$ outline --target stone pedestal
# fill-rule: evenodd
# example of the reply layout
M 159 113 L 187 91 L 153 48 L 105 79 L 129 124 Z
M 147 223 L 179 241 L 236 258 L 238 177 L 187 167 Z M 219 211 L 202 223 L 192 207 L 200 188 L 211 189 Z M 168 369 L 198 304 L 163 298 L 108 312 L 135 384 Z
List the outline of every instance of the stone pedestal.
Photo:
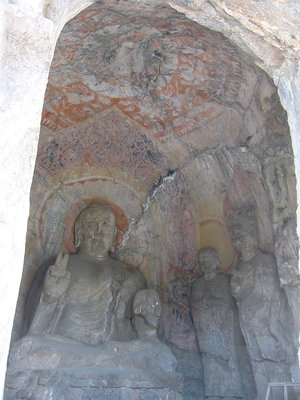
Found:
M 77 368 L 62 368 L 54 370 L 45 369 L 43 370 L 18 370 L 16 369 L 8 371 L 6 379 L 4 398 L 6 400 L 26 399 L 27 400 L 51 400 L 55 399 L 64 400 L 154 400 L 182 400 L 181 392 L 182 390 L 182 380 L 181 375 L 172 373 L 172 378 L 156 376 L 150 373 L 136 371 L 101 368 Z

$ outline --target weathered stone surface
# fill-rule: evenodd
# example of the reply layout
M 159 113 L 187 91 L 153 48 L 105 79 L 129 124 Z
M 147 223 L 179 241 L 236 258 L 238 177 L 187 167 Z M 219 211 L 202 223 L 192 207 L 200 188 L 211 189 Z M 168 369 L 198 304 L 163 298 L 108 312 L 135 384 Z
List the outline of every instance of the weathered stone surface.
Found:
M 284 59 L 294 59 L 299 50 L 298 45 L 300 38 L 299 28 L 297 22 L 300 11 L 297 1 L 293 1 L 284 0 L 280 2 L 276 2 L 272 0 L 265 2 L 258 1 L 251 3 L 244 1 L 232 0 L 228 1 L 214 0 L 210 1 L 202 0 L 185 1 L 185 0 L 168 1 L 175 8 L 184 13 L 189 17 L 203 25 L 222 32 L 250 54 L 257 58 L 257 62 L 262 65 L 269 71 L 281 65 Z
M 176 360 L 169 348 L 159 341 L 156 333 L 161 310 L 159 295 L 152 289 L 144 289 L 145 281 L 140 271 L 130 272 L 119 262 L 110 258 L 108 254 L 114 243 L 116 234 L 114 213 L 108 206 L 94 205 L 85 208 L 76 220 L 74 230 L 74 242 L 80 252 L 71 256 L 60 251 L 54 264 L 48 268 L 45 275 L 41 297 L 30 326 L 29 333 L 14 344 L 11 349 L 8 367 L 8 386 L 14 389 L 8 396 L 19 396 L 26 387 L 28 397 L 50 399 L 54 397 L 70 398 L 73 387 L 79 385 L 69 380 L 68 372 L 74 374 L 74 379 L 81 381 L 81 386 L 91 386 L 99 389 L 101 393 L 82 390 L 75 398 L 82 399 L 88 396 L 92 399 L 119 396 L 119 392 L 115 390 L 101 391 L 102 386 L 107 386 L 106 381 L 91 382 L 89 371 L 105 375 L 109 381 L 111 372 L 118 378 L 119 374 L 126 382 L 126 386 L 130 388 L 141 387 L 132 375 L 143 372 L 151 378 L 151 386 L 158 387 L 163 381 L 166 388 L 165 398 L 176 389 L 180 390 L 181 375 L 175 372 Z M 43 376 L 45 369 L 52 378 L 46 381 Z M 40 393 L 35 381 L 44 387 L 44 394 Z M 30 385 L 32 374 L 36 376 L 34 385 Z M 119 387 L 113 378 L 111 385 Z M 24 380 L 29 383 L 24 388 Z M 19 385 L 20 372 L 22 377 Z
M 257 236 L 255 215 L 252 209 L 243 209 L 230 214 L 230 224 L 234 245 L 241 255 L 241 261 L 231 280 L 231 287 L 238 306 L 240 324 L 245 340 L 251 363 L 257 390 L 257 399 L 264 399 L 268 382 L 273 381 L 282 382 L 291 380 L 291 366 L 296 362 L 297 346 L 297 338 L 291 310 L 288 305 L 286 294 L 280 286 L 276 262 L 273 255 L 261 252 L 257 247 Z M 276 394 L 274 398 L 282 398 L 281 394 Z
M 2 146 L 1 165 L 6 168 L 2 178 L 3 215 L 1 252 L 6 267 L 1 278 L 1 299 L 5 305 L 1 308 L 7 311 L 7 317 L 1 316 L 1 331 L 5 337 L 1 342 L 3 345 L 2 374 L 5 368 L 8 341 L 18 283 L 16 278 L 21 276 L 23 241 L 27 216 L 28 194 L 32 171 L 43 95 L 47 77 L 48 67 L 52 54 L 55 38 L 66 20 L 88 5 L 88 2 L 78 0 L 70 4 L 66 1 L 49 2 L 43 7 L 42 2 L 34 2 L 23 0 L 12 3 L 2 2 L 5 13 L 5 23 L 1 22 L 0 27 L 3 31 L 5 52 L 1 61 L 1 74 L 2 80 L 1 91 L 4 121 L 1 125 L 6 127 L 5 132 L 10 139 Z M 299 72 L 294 71 L 297 64 L 297 47 L 293 44 L 299 33 L 299 23 L 293 24 L 298 11 L 298 5 L 294 2 L 288 1 L 263 3 L 257 2 L 237 3 L 229 0 L 220 2 L 210 2 L 198 1 L 188 2 L 178 1 L 173 6 L 184 5 L 186 14 L 192 13 L 204 24 L 220 30 L 256 57 L 257 62 L 268 70 L 278 85 L 282 102 L 288 111 L 296 161 L 299 153 L 299 139 L 297 135 L 299 124 Z M 38 252 L 33 244 L 34 251 L 28 253 L 28 275 L 25 271 L 24 284 L 20 298 L 24 297 L 30 284 L 33 273 L 45 257 L 44 251 Z M 163 274 L 163 267 L 159 272 L 154 272 L 153 265 L 167 265 L 166 259 L 162 256 L 151 264 L 148 259 L 142 267 L 155 283 Z M 159 231 L 156 227 L 148 237 L 157 239 Z M 288 278 L 289 270 L 294 277 L 295 266 L 287 269 L 284 279 Z M 28 243 L 32 243 L 38 231 L 34 228 Z M 287 241 L 291 232 L 295 232 L 293 227 L 283 234 Z M 184 152 L 181 148 L 174 158 L 181 157 Z M 140 253 L 145 254 L 150 248 L 145 246 Z M 297 296 L 292 297 L 297 311 Z M 295 170 L 299 176 L 299 165 L 297 161 Z M 135 264 L 142 263 L 143 257 L 138 256 L 139 261 Z M 293 287 L 286 287 L 287 292 L 293 291 Z M 29 111 L 24 119 L 24 110 Z M 20 317 L 15 325 L 20 326 Z M 16 26 L 22 26 L 20 30 L 16 31 Z M 281 60 L 289 60 L 280 65 Z M 251 98 L 250 93 L 243 98 Z M 6 303 L 7 299 L 11 299 L 11 303 Z M 156 242 L 155 249 L 160 248 Z M 29 66 L 25 70 L 24 63 Z M 26 135 L 26 143 L 22 140 Z M 26 169 L 28 174 L 23 175 Z
M 151 6 L 141 3 L 130 11 L 122 4 L 116 6 L 96 4 L 74 19 L 64 30 L 57 46 L 46 95 L 37 165 L 32 195 L 31 234 L 35 236 L 32 249 L 27 252 L 31 270 L 45 260 L 46 256 L 57 254 L 64 230 L 69 232 L 73 216 L 82 203 L 103 201 L 120 210 L 117 224 L 120 232 L 116 256 L 139 267 L 143 264 L 145 274 L 155 286 L 162 287 L 162 300 L 167 297 L 169 282 L 178 279 L 169 275 L 166 283 L 162 277 L 167 267 L 176 275 L 176 268 L 191 271 L 195 268 L 197 247 L 207 244 L 216 246 L 220 252 L 223 270 L 230 270 L 234 267 L 235 257 L 223 216 L 225 194 L 230 189 L 235 171 L 240 168 L 260 219 L 260 235 L 266 249 L 273 250 L 273 231 L 269 203 L 264 187 L 260 164 L 253 154 L 260 153 L 268 131 L 267 127 L 278 107 L 274 97 L 274 88 L 257 68 L 222 36 L 189 21 L 183 16 L 166 7 L 154 6 L 158 19 Z M 190 338 L 190 318 L 186 301 L 182 328 Z M 275 133 L 264 147 L 276 150 Z M 174 340 L 180 340 L 179 324 L 172 333 Z M 153 243 L 156 235 L 164 238 L 162 245 Z M 163 271 L 151 277 L 158 264 Z M 170 326 L 162 329 L 167 333 L 175 321 L 168 321 Z M 240 146 L 249 150 L 246 154 L 239 150 Z M 65 246 L 70 250 L 68 239 L 65 235 Z M 283 130 L 281 136 L 285 138 L 289 133 Z M 24 296 L 27 290 L 28 280 L 24 285 Z M 281 118 L 279 126 L 284 126 L 285 120 Z M 198 141 L 188 140 L 193 134 Z M 221 144 L 226 148 L 212 148 Z M 145 29 L 145 17 L 149 25 Z M 177 201 L 169 202 L 170 196 Z M 248 90 L 245 80 L 249 80 Z
M 293 327 L 293 321 L 292 316 L 287 304 L 287 300 L 284 292 L 280 289 L 274 259 L 269 255 L 258 255 L 246 265 L 246 263 L 240 264 L 239 269 L 233 276 L 232 283 L 233 291 L 238 303 L 241 327 L 244 335 L 251 362 L 259 399 L 264 399 L 267 385 L 268 382 L 273 381 L 282 382 L 291 380 L 290 369 L 295 362 L 297 350 L 297 345 L 294 344 L 296 339 L 290 331 Z M 258 305 L 256 301 L 264 305 L 263 307 Z M 263 280 L 264 284 L 260 285 Z
M 204 393 L 203 376 L 203 371 L 202 366 L 201 355 L 197 352 L 192 352 L 184 350 L 170 343 L 168 343 L 176 357 L 178 364 L 177 371 L 182 374 L 183 378 L 183 384 L 182 395 L 184 400 L 198 400 L 199 398 L 203 398 Z
M 255 388 L 252 375 L 248 373 L 246 366 L 249 362 L 246 349 L 242 347 L 241 333 L 239 327 L 237 309 L 230 290 L 230 277 L 223 275 L 217 273 L 220 263 L 217 251 L 211 248 L 206 248 L 199 251 L 199 265 L 204 273 L 203 277 L 193 283 L 191 301 L 191 310 L 198 343 L 202 359 L 202 363 L 204 380 L 204 390 L 205 398 L 255 398 Z
M 37 370 L 25 373 L 23 369 L 7 375 L 7 382 L 5 392 L 5 400 L 13 400 L 19 398 L 37 400 L 49 400 L 55 398 L 65 400 L 69 399 L 80 400 L 131 400 L 140 399 L 182 400 L 181 394 L 175 390 L 166 387 L 164 382 L 148 373 L 128 371 L 125 376 L 122 372 L 116 370 L 87 368 L 83 369 L 78 368 L 74 369 L 70 369 L 57 370 L 54 374 L 52 370 Z

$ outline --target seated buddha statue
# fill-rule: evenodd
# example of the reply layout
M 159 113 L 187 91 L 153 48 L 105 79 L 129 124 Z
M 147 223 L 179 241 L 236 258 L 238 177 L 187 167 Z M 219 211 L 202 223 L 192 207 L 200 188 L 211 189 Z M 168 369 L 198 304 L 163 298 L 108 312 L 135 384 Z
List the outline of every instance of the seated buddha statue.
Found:
M 41 299 L 29 330 L 29 335 L 41 335 L 46 334 L 57 335 L 91 345 L 103 343 L 109 340 L 127 341 L 136 338 L 132 323 L 132 309 L 134 297 L 138 290 L 145 288 L 145 281 L 140 271 L 126 271 L 126 265 L 109 257 L 109 252 L 112 248 L 115 238 L 115 215 L 109 207 L 96 205 L 87 207 L 80 215 L 75 224 L 75 244 L 79 251 L 75 254 L 70 256 L 60 252 L 54 265 L 49 268 L 46 274 Z
M 181 380 L 176 371 L 176 359 L 168 347 L 159 341 L 156 332 L 160 314 L 160 300 L 155 290 L 146 288 L 144 277 L 140 271 L 131 271 L 122 263 L 109 257 L 115 238 L 115 215 L 108 206 L 93 205 L 82 211 L 75 224 L 75 242 L 78 252 L 73 255 L 59 253 L 55 263 L 48 269 L 44 280 L 42 294 L 28 333 L 13 345 L 10 352 L 8 367 L 8 374 L 11 378 L 13 390 L 12 397 L 18 395 L 20 388 L 33 371 L 57 371 L 57 380 L 65 383 L 70 378 L 65 376 L 72 370 L 72 380 L 76 375 L 82 381 L 84 374 L 90 375 L 92 370 L 99 376 L 99 372 L 107 369 L 120 377 L 126 376 L 128 386 L 142 374 L 150 375 L 154 386 L 165 377 L 167 382 L 162 385 L 172 387 L 173 383 Z M 99 377 L 99 386 L 104 382 Z M 48 399 L 48 394 L 43 394 L 43 398 Z M 21 373 L 21 384 L 17 383 Z M 31 377 L 30 382 L 35 380 Z M 133 379 L 131 373 L 135 374 Z

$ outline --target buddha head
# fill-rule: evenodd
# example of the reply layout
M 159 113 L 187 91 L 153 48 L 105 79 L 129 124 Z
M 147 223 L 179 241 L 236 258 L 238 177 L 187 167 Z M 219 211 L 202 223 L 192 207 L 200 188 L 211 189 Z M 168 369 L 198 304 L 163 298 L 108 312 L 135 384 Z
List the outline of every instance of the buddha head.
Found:
M 228 216 L 232 242 L 234 247 L 241 257 L 241 260 L 245 262 L 250 261 L 255 255 L 257 251 L 258 247 L 258 236 L 256 222 L 256 216 L 254 208 L 245 208 L 238 210 L 232 211 Z
M 199 251 L 198 256 L 199 265 L 201 268 L 204 274 L 204 279 L 207 280 L 212 280 L 216 275 L 220 265 L 220 262 L 217 250 L 213 248 L 204 248 Z
M 75 224 L 75 245 L 80 248 L 80 250 L 90 256 L 101 258 L 106 257 L 108 253 L 113 247 L 116 233 L 115 222 L 115 216 L 111 208 L 101 205 L 92 205 L 83 210 L 79 216 Z

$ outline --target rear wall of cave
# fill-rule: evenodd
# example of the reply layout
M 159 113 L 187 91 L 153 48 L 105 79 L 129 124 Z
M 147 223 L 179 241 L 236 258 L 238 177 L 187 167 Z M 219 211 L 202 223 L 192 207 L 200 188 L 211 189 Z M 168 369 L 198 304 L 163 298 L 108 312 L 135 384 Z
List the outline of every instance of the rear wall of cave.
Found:
M 190 310 L 191 287 L 197 276 L 197 255 L 200 248 L 211 247 L 218 249 L 221 261 L 220 273 L 230 276 L 237 267 L 239 257 L 233 246 L 226 217 L 232 211 L 251 207 L 255 210 L 260 251 L 274 255 L 277 261 L 279 282 L 285 291 L 292 311 L 296 317 L 297 297 L 295 284 L 298 274 L 296 227 L 296 200 L 293 155 L 286 115 L 280 104 L 274 84 L 249 58 L 220 34 L 204 28 L 166 7 L 159 7 L 154 11 L 141 4 L 129 11 L 123 7 L 100 7 L 96 4 L 80 14 L 66 26 L 59 39 L 51 69 L 45 100 L 37 160 L 32 188 L 24 272 L 14 329 L 15 338 L 21 337 L 24 327 L 24 301 L 38 267 L 57 252 L 62 242 L 67 252 L 72 250 L 72 231 L 74 222 L 80 210 L 90 203 L 106 203 L 116 210 L 118 230 L 117 257 L 143 272 L 149 285 L 158 289 L 163 306 L 160 328 L 161 337 L 183 355 L 198 347 Z M 201 387 L 201 376 L 196 374 L 185 378 L 193 380 Z M 200 371 L 200 363 L 196 356 L 194 370 Z

